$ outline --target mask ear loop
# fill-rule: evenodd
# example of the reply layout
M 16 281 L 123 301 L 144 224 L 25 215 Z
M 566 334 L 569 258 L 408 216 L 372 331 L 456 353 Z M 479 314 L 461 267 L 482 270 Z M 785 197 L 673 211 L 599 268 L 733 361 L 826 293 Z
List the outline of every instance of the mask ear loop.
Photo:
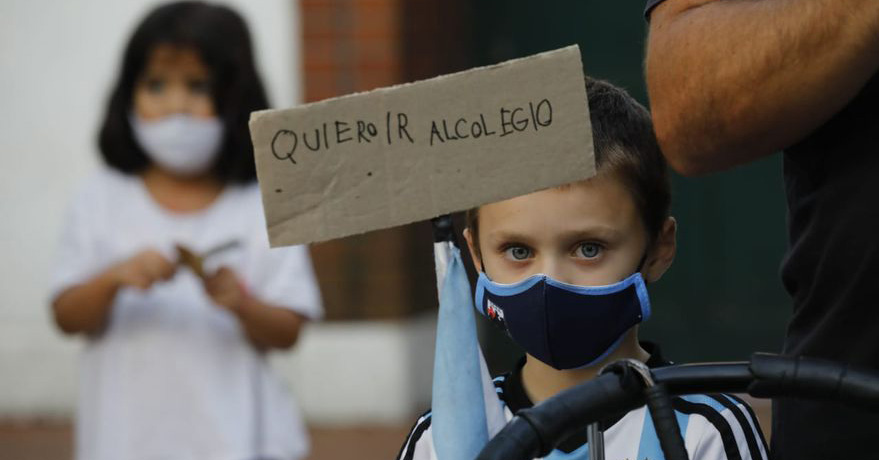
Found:
M 634 273 L 637 273 L 642 271 L 646 262 L 649 253 L 649 249 L 647 249 L 642 256 L 638 265 Z

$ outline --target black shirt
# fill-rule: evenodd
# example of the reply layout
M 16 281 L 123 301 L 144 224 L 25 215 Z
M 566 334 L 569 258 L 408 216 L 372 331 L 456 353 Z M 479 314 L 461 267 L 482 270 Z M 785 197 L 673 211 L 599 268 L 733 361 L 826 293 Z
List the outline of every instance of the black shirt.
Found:
M 848 363 L 857 367 L 879 369 L 879 76 L 874 76 L 856 98 L 831 120 L 799 143 L 787 149 L 784 155 L 784 173 L 787 195 L 790 246 L 782 266 L 782 279 L 794 302 L 794 311 L 788 326 L 784 349 L 786 354 L 816 357 Z M 849 458 L 873 451 L 879 428 L 879 416 L 831 404 L 779 401 L 775 406 L 773 449 L 780 459 Z
M 793 299 L 793 314 L 788 326 L 784 347 L 785 354 L 823 358 L 848 363 L 857 367 L 879 369 L 879 75 L 875 75 L 852 101 L 829 121 L 784 152 L 784 174 L 788 206 L 789 247 L 781 268 L 782 282 Z M 774 458 L 787 460 L 877 457 L 874 438 L 879 434 L 879 416 L 833 403 L 779 400 L 774 403 L 772 449 Z M 647 0 L 646 13 L 664 0 Z

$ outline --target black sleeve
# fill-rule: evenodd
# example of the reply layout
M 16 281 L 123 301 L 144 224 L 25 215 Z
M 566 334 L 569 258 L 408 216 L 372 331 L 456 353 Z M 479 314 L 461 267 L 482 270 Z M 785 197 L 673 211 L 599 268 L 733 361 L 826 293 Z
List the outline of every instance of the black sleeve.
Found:
M 649 22 L 651 10 L 661 3 L 666 0 L 647 0 L 647 1 L 644 12 L 645 19 Z

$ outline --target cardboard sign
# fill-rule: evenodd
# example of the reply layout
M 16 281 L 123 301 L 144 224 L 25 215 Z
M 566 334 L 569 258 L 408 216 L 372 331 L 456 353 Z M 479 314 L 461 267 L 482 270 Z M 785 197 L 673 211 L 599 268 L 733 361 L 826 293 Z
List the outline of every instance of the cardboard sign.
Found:
M 415 222 L 594 176 L 591 128 L 579 47 L 571 47 L 427 80 L 345 96 L 283 110 L 269 110 L 252 113 L 250 126 L 271 246 L 317 242 Z

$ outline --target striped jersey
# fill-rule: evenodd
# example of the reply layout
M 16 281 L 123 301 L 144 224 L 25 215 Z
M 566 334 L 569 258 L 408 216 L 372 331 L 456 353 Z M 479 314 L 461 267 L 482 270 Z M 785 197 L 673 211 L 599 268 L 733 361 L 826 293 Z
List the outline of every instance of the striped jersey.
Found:
M 718 394 L 702 394 L 673 397 L 673 406 L 690 460 L 767 460 L 767 446 L 754 413 L 747 403 L 732 395 Z M 659 460 L 664 459 L 652 420 L 646 407 L 641 407 L 615 419 L 601 420 L 600 425 L 604 434 L 606 460 Z M 496 393 L 502 404 L 507 423 L 520 410 L 533 406 L 522 385 L 521 370 L 525 362 L 523 358 L 513 371 L 494 379 Z M 431 426 L 431 413 L 429 410 L 416 421 L 398 455 L 398 460 L 436 460 L 437 456 L 433 446 Z M 586 428 L 565 440 L 544 459 L 554 460 L 585 460 L 589 458 Z M 655 345 L 643 343 L 644 348 L 652 354 L 647 366 L 656 367 L 671 364 L 662 360 Z

